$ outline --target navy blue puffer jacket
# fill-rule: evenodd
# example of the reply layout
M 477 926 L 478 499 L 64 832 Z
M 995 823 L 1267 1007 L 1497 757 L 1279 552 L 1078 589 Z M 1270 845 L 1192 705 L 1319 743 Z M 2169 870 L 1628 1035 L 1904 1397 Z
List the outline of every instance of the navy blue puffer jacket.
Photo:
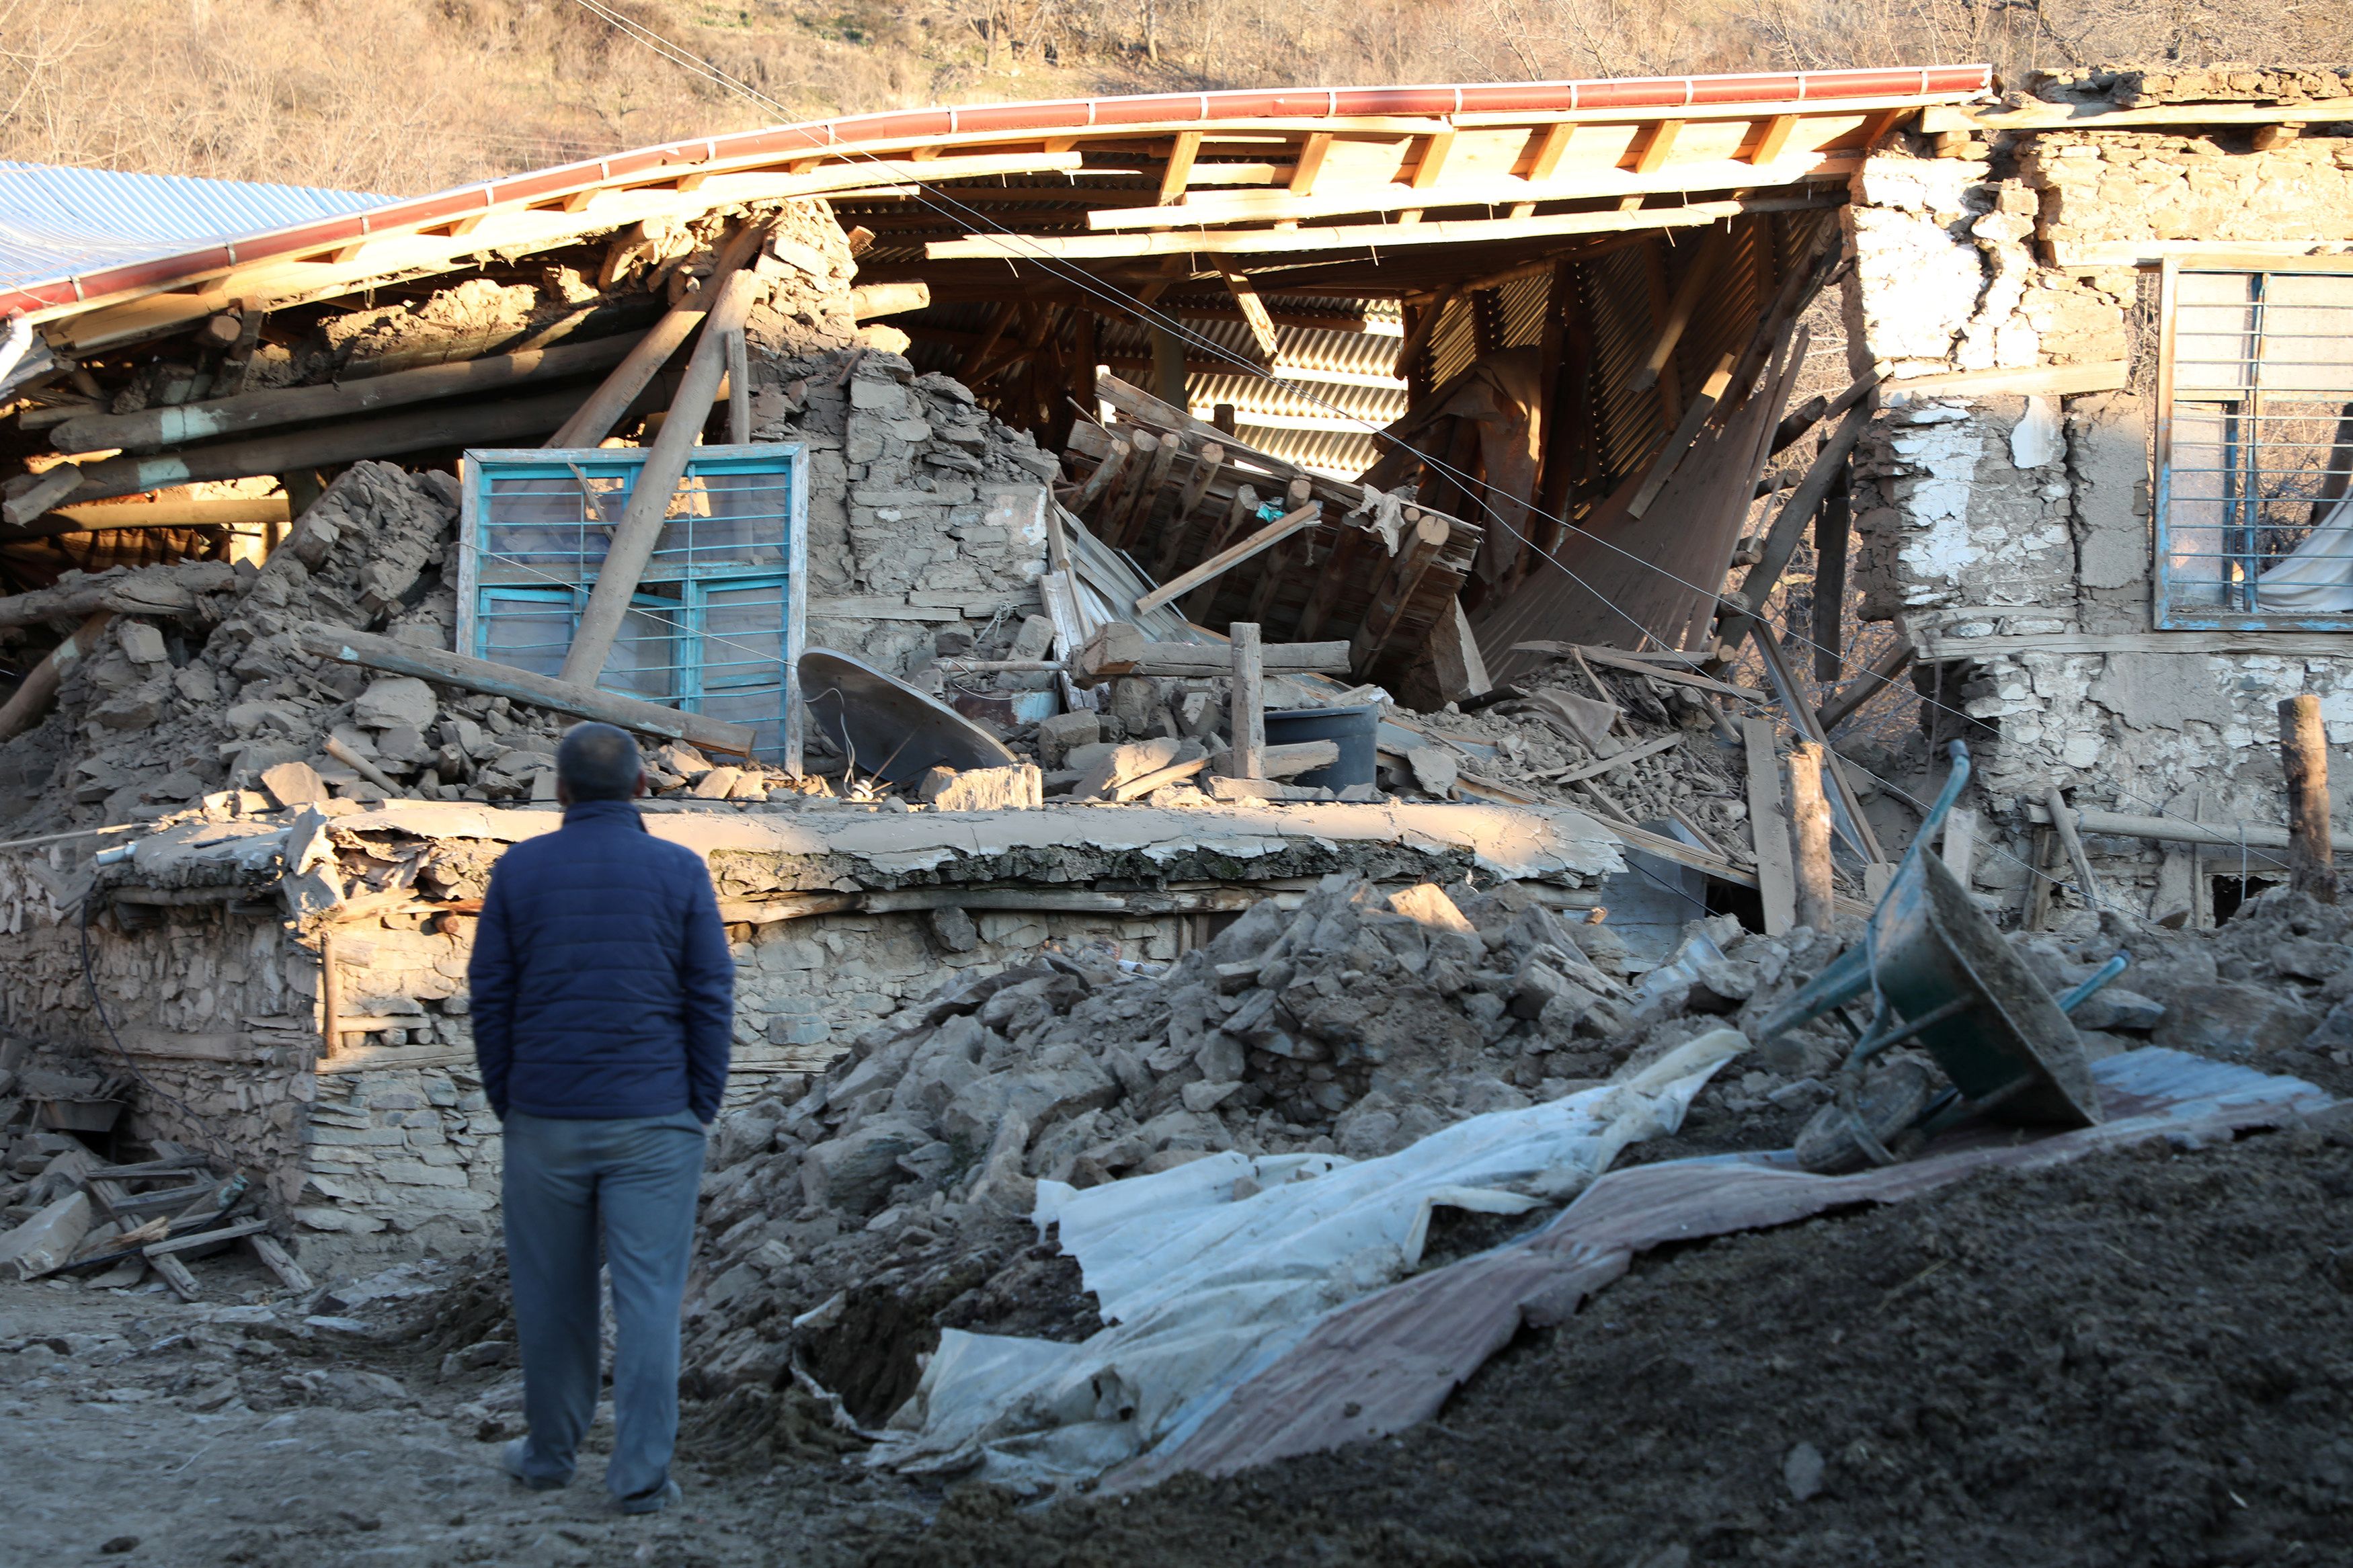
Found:
M 652 837 L 628 801 L 596 801 L 570 805 L 559 831 L 518 843 L 499 860 L 486 895 L 470 966 L 473 1037 L 491 1110 L 560 1119 L 618 1119 L 691 1111 L 707 1124 L 721 1108 L 732 1037 L 733 967 L 707 868 L 693 850 Z

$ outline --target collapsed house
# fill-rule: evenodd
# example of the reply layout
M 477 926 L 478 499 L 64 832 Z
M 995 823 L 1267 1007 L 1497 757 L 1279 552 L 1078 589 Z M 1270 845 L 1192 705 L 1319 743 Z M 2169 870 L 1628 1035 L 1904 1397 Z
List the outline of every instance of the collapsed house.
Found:
M 2279 858 L 2269 702 L 2327 677 L 2328 543 L 2316 513 L 2342 498 L 2348 377 L 2328 251 L 2352 237 L 2337 76 L 2082 77 L 1993 102 L 1983 67 L 1643 81 L 1198 95 L 890 113 L 678 144 L 402 202 L 262 192 L 251 234 L 199 229 L 13 279 L 30 334 L 11 342 L 0 634 L 22 677 L 0 714 L 8 1046 L 21 1170 L 65 1154 L 65 1105 L 114 1106 L 121 1141 L 254 1172 L 271 1212 L 322 1249 L 459 1245 L 494 1207 L 497 1143 L 470 1065 L 464 973 L 473 914 L 501 847 L 554 826 L 553 747 L 565 722 L 608 719 L 645 738 L 652 826 L 708 856 L 740 963 L 737 1102 L 795 1104 L 867 1031 L 955 974 L 1179 963 L 1254 905 L 1293 908 L 1336 873 L 1388 894 L 1434 884 L 1571 912 L 1486 990 L 1537 1018 L 1564 985 L 1592 1001 L 1671 958 L 1693 919 L 1730 916 L 1778 939 L 1798 923 L 1784 751 L 1826 743 L 1837 909 L 1861 913 L 1910 837 L 1941 741 L 1968 738 L 1983 771 L 1944 855 L 2030 930 L 2063 900 L 2212 923 Z M 1808 337 L 1841 305 L 1851 379 L 1804 396 Z M 1842 729 L 1909 672 L 1917 736 Z M 2302 608 L 2280 609 L 2269 574 L 2292 555 Z M 1622 965 L 1605 985 L 1566 975 L 1606 948 Z

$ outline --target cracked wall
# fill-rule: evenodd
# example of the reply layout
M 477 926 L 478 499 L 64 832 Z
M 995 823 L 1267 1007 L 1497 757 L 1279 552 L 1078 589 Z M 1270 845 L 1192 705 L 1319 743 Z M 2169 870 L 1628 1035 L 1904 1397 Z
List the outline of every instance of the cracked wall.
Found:
M 1962 158 L 1876 154 L 1855 174 L 1845 220 L 1856 256 L 1842 300 L 1855 370 L 1877 367 L 1888 381 L 1965 373 L 2127 364 L 2123 389 L 2063 397 L 1932 389 L 1889 392 L 1855 456 L 1856 576 L 1868 618 L 1894 620 L 1926 657 L 1914 676 L 1921 692 L 1967 714 L 1992 848 L 1978 865 L 1978 888 L 2016 910 L 2024 903 L 2032 844 L 2028 805 L 2056 786 L 2078 807 L 2275 824 L 2285 820 L 2274 707 L 2298 691 L 2319 693 L 2333 743 L 2353 743 L 2353 632 L 2339 657 L 2325 634 L 2214 637 L 2156 631 L 2153 606 L 2156 341 L 2147 307 L 2153 294 L 2130 262 L 2179 238 L 2265 244 L 2284 252 L 2343 250 L 2353 235 L 2353 138 L 2310 134 L 2257 152 L 2250 130 L 2189 135 L 2069 131 L 1973 141 Z M 2137 908 L 2159 916 L 2182 901 L 2187 856 L 2138 838 L 2090 839 L 2098 874 Z M 2203 858 L 2207 874 L 2236 873 L 2236 855 Z M 1961 731 L 1948 714 L 1937 739 Z

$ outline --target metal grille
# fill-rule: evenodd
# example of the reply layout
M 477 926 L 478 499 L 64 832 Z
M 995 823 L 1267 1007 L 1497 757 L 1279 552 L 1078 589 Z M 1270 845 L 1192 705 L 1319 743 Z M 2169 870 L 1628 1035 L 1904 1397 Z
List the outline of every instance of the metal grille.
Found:
M 791 671 L 801 649 L 805 615 L 805 502 L 801 448 L 787 445 L 701 447 L 670 499 L 660 536 L 598 682 L 600 688 L 753 728 L 757 755 L 789 763 L 798 746 Z M 459 646 L 480 657 L 550 676 L 558 673 L 645 458 L 642 448 L 472 451 L 466 454 Z
M 2226 628 L 2271 626 L 2353 629 L 2353 507 L 2345 500 L 2353 468 L 2353 267 L 2301 261 L 2252 269 L 2168 266 L 2164 281 L 2158 488 L 2158 626 L 2171 628 Z

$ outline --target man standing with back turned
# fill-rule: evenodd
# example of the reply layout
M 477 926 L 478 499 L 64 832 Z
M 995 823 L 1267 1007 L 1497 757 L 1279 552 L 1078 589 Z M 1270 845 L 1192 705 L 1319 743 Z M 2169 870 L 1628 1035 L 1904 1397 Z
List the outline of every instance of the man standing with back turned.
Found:
M 635 740 L 613 725 L 589 722 L 570 729 L 556 752 L 563 828 L 517 844 L 500 859 L 484 900 L 470 971 L 474 1039 L 488 1100 L 503 1125 L 503 1225 L 524 1375 L 528 1436 L 505 1445 L 501 1468 L 533 1490 L 567 1485 L 600 1391 L 599 1251 L 609 1272 L 618 1333 L 613 1379 L 617 1432 L 606 1483 L 624 1513 L 657 1512 L 680 1496 L 668 1472 L 677 1430 L 681 1317 L 707 1126 L 722 1105 L 733 1020 L 733 963 L 702 858 L 649 834 L 633 802 L 647 787 Z

